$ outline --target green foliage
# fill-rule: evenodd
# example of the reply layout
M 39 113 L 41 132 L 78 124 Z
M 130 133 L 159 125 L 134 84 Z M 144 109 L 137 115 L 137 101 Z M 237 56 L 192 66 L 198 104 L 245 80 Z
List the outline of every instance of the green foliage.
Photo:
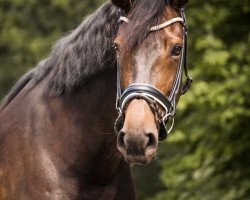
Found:
M 249 0 L 235 1 L 215 0 L 205 1 L 191 0 L 186 11 L 190 27 L 189 42 L 189 54 L 191 73 L 195 80 L 193 87 L 179 102 L 175 130 L 166 142 L 161 143 L 157 162 L 147 166 L 134 168 L 139 199 L 164 200 L 171 200 L 175 199 L 182 200 L 243 200 L 250 199 L 250 91 L 250 22 L 250 5 Z M 16 79 L 28 69 L 34 67 L 42 58 L 46 57 L 54 41 L 64 33 L 76 27 L 84 17 L 96 9 L 104 0 L 45 0 L 41 1 L 25 0 L 0 0 L 0 98 L 4 95 Z

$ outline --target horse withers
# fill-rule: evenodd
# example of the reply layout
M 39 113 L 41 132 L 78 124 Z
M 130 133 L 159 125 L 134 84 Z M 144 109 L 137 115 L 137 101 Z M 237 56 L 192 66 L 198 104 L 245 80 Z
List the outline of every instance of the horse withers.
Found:
M 172 122 L 177 102 L 181 93 L 187 90 L 191 80 L 187 73 L 186 58 L 186 28 L 183 8 L 188 0 L 134 0 L 114 0 L 106 3 L 84 21 L 80 26 L 67 36 L 57 42 L 48 58 L 40 62 L 36 68 L 30 71 L 21 78 L 5 98 L 0 109 L 0 199 L 12 200 L 81 199 L 88 200 L 103 199 L 132 200 L 136 198 L 129 163 L 145 164 L 150 162 L 157 152 L 158 140 L 165 139 L 170 130 L 166 124 Z M 189 80 L 181 92 L 182 65 Z M 113 132 L 114 123 L 116 133 Z

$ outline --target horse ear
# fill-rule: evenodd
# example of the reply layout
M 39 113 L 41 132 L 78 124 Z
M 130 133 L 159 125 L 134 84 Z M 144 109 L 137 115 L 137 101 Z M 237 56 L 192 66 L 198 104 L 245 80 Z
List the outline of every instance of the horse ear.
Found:
M 173 8 L 178 9 L 185 7 L 185 6 L 188 2 L 190 0 L 170 0 L 170 4 L 171 4 Z
M 113 4 L 125 11 L 128 12 L 129 11 L 131 7 L 131 2 L 133 1 L 129 0 L 112 0 Z

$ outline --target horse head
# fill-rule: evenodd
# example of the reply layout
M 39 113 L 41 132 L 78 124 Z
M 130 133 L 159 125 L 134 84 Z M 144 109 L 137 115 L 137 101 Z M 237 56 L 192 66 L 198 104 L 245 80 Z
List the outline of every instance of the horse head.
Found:
M 187 29 L 184 12 L 184 7 L 188 0 L 172 0 L 168 1 L 160 0 L 155 1 L 147 0 L 112 0 L 114 4 L 121 9 L 120 26 L 114 44 L 117 54 L 118 71 L 117 80 L 117 108 L 119 115 L 115 125 L 115 129 L 118 134 L 117 145 L 119 150 L 122 154 L 127 162 L 131 163 L 144 164 L 149 163 L 155 155 L 158 147 L 158 140 L 164 140 L 172 127 L 167 129 L 167 123 L 173 123 L 177 103 L 181 94 L 186 92 L 191 83 L 191 78 L 187 75 L 186 52 L 186 39 Z M 182 91 L 181 86 L 182 68 L 184 68 L 188 81 Z

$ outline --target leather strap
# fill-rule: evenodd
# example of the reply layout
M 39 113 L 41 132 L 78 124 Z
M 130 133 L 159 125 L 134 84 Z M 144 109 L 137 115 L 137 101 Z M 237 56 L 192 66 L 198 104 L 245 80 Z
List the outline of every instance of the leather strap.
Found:
M 150 85 L 144 84 L 132 84 L 134 85 L 130 85 L 123 93 L 120 99 L 120 105 L 122 110 L 124 109 L 127 103 L 126 98 L 127 98 L 132 94 L 146 94 L 152 96 L 164 105 L 168 110 L 168 111 L 171 110 L 172 105 L 171 104 L 170 102 L 163 93 L 154 87 Z

